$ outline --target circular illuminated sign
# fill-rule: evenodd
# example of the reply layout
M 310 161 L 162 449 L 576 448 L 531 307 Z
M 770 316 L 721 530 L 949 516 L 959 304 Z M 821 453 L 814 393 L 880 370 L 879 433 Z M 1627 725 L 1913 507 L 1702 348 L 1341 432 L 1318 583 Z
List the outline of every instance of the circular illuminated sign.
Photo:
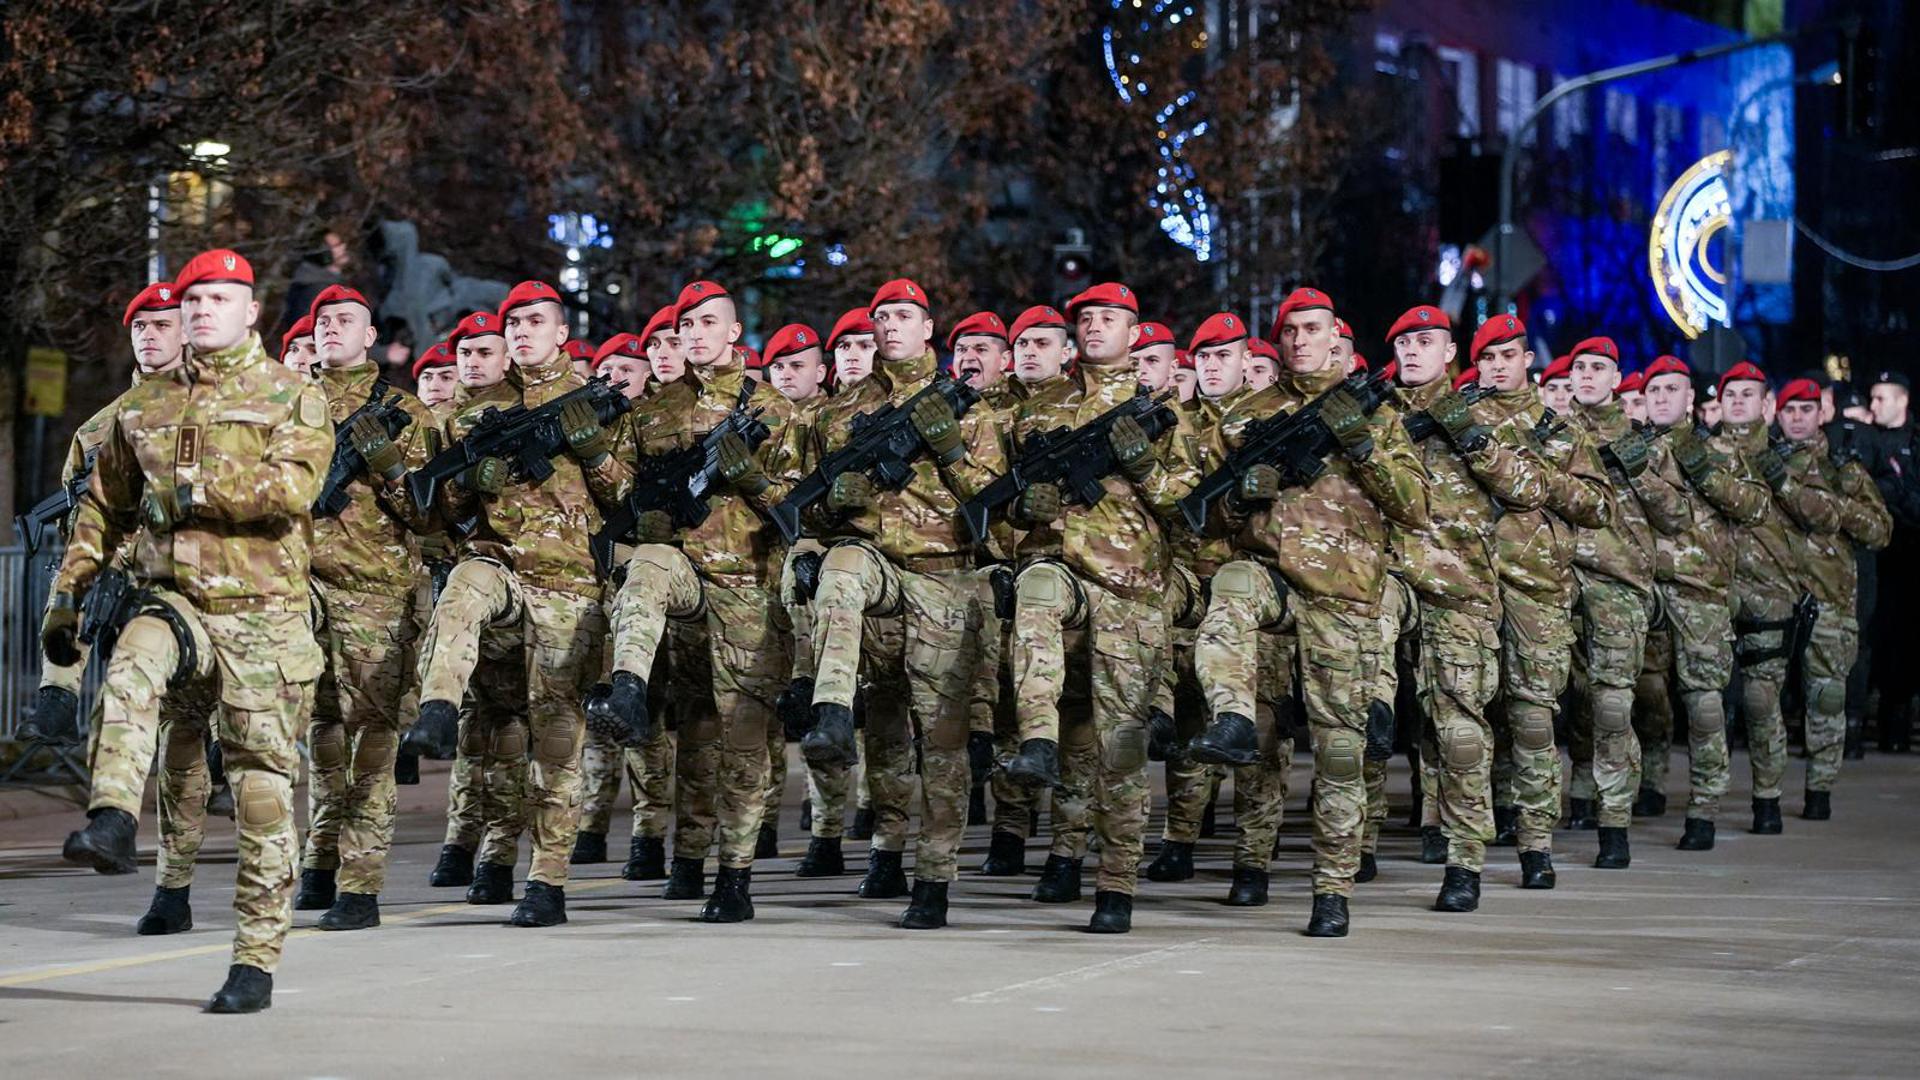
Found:
M 1728 276 L 1724 267 L 1714 263 L 1712 243 L 1731 223 L 1731 204 L 1726 175 L 1731 166 L 1731 151 L 1723 150 L 1705 157 L 1686 170 L 1669 189 L 1655 213 L 1650 236 L 1649 259 L 1653 286 L 1668 314 L 1689 339 L 1700 336 L 1711 324 L 1731 325 L 1726 291 Z

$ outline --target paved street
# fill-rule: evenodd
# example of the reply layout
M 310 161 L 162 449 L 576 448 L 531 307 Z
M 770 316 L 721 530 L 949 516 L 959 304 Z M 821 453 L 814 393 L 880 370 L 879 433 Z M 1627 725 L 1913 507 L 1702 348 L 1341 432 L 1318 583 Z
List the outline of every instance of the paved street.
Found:
M 1178 887 L 1144 883 L 1133 935 L 1111 939 L 1080 934 L 1091 904 L 1056 909 L 1024 901 L 1026 882 L 962 875 L 948 931 L 914 935 L 889 925 L 904 903 L 853 898 L 854 877 L 803 883 L 789 874 L 805 842 L 794 826 L 801 778 L 790 776 L 780 859 L 756 871 L 757 920 L 734 928 L 693 924 L 697 904 L 658 901 L 657 886 L 620 881 L 617 863 L 582 868 L 568 889 L 572 924 L 545 932 L 500 926 L 507 909 L 473 908 L 423 882 L 438 846 L 441 772 L 410 790 L 380 930 L 343 935 L 310 931 L 317 913 L 299 913 L 268 1014 L 209 1018 L 197 1009 L 224 977 L 231 924 L 232 826 L 220 821 L 194 895 L 197 929 L 175 938 L 136 938 L 130 931 L 151 890 L 151 873 L 108 879 L 61 864 L 56 845 L 78 813 L 0 824 L 0 1074 L 7 1076 L 210 1076 L 1015 1075 L 1159 1075 L 1788 1076 L 1913 1076 L 1920 1047 L 1920 844 L 1920 758 L 1878 756 L 1846 765 L 1832 823 L 1803 823 L 1790 795 L 1785 837 L 1747 836 L 1744 754 L 1716 852 L 1678 854 L 1679 813 L 1636 825 L 1631 871 L 1591 871 L 1595 835 L 1561 833 L 1557 892 L 1521 893 L 1512 849 L 1496 850 L 1480 914 L 1442 915 L 1428 910 L 1440 870 L 1415 862 L 1416 837 L 1398 828 L 1383 841 L 1381 878 L 1359 890 L 1350 940 L 1304 940 L 1310 854 L 1297 791 L 1268 909 L 1223 908 L 1232 832 L 1204 844 L 1201 877 Z M 978 865 L 987 835 L 974 827 L 963 866 Z M 1404 769 L 1395 775 L 1396 819 L 1407 795 Z M 142 825 L 143 852 L 154 842 L 151 813 Z

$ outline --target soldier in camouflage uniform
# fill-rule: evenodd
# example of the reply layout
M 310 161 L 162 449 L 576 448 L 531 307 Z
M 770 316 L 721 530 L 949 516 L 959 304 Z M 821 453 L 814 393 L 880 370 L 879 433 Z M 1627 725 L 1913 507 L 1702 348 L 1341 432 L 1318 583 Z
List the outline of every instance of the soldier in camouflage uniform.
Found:
M 1809 591 L 1808 534 L 1833 534 L 1841 528 L 1840 499 L 1834 494 L 1811 449 L 1784 442 L 1772 446 L 1765 416 L 1768 388 L 1764 371 L 1745 361 L 1727 370 L 1717 385 L 1724 418 L 1710 443 L 1717 453 L 1742 461 L 1766 482 L 1773 495 L 1761 520 L 1735 529 L 1735 662 L 1739 664 L 1753 784 L 1753 833 L 1772 836 L 1783 831 L 1778 799 L 1786 763 L 1786 737 L 1779 696 L 1790 665 L 1789 651 L 1797 605 Z
M 1314 910 L 1306 932 L 1311 936 L 1344 936 L 1348 930 L 1347 902 L 1358 867 L 1366 799 L 1362 769 L 1369 696 L 1383 661 L 1377 617 L 1387 569 L 1388 520 L 1417 529 L 1427 522 L 1427 478 L 1393 408 L 1385 405 L 1369 417 L 1330 364 L 1334 314 L 1330 300 L 1318 289 L 1296 289 L 1281 306 L 1275 325 L 1285 368 L 1275 387 L 1242 398 L 1227 412 L 1219 431 L 1228 451 L 1235 449 L 1248 423 L 1320 400 L 1319 415 L 1341 447 L 1312 484 L 1282 491 L 1278 469 L 1258 464 L 1247 471 L 1235 496 L 1217 510 L 1233 532 L 1238 559 L 1218 571 L 1196 644 L 1195 667 L 1214 716 L 1208 728 L 1193 744 L 1196 757 L 1230 761 L 1259 746 L 1253 720 L 1259 676 L 1258 634 L 1290 617 L 1297 638 L 1299 687 L 1311 734 L 1316 768 L 1313 796 Z M 1193 347 L 1245 338 L 1244 323 L 1222 313 L 1203 323 Z
M 1580 587 L 1578 633 L 1572 675 L 1574 690 L 1570 723 L 1571 796 L 1596 799 L 1599 834 L 1595 868 L 1622 869 L 1631 863 L 1627 828 L 1638 783 L 1640 749 L 1632 726 L 1632 707 L 1653 610 L 1658 536 L 1676 537 L 1692 525 L 1692 507 L 1684 492 L 1686 484 L 1662 446 L 1649 440 L 1625 413 L 1615 392 L 1621 378 L 1617 346 L 1610 338 L 1596 337 L 1580 341 L 1571 352 L 1575 402 L 1574 422 L 1600 450 L 1616 492 L 1615 514 L 1607 527 L 1577 532 L 1574 556 L 1575 575 Z
M 991 421 L 972 413 L 960 418 L 946 399 L 934 394 L 915 407 L 910 420 L 928 450 L 900 491 L 878 490 L 864 473 L 848 472 L 836 478 L 816 522 L 828 547 L 814 601 L 814 727 L 803 742 L 803 753 L 816 766 L 849 765 L 855 759 L 852 702 L 863 653 L 865 615 L 900 615 L 902 631 L 899 651 L 880 655 L 867 648 L 869 666 L 906 685 L 906 701 L 921 753 L 921 823 L 913 898 L 900 923 L 906 929 L 927 929 L 945 926 L 949 883 L 955 878 L 971 777 L 967 752 L 969 709 L 979 639 L 976 569 L 958 507 L 1000 472 L 1004 457 Z M 853 418 L 888 404 L 899 405 L 939 376 L 932 348 L 934 326 L 926 295 L 915 282 L 898 278 L 880 287 L 870 305 L 879 338 L 879 362 L 873 374 L 839 393 L 822 413 L 813 437 L 815 460 L 847 442 Z M 870 857 L 869 877 L 900 875 L 900 853 L 876 848 Z M 869 783 L 880 775 L 869 758 Z
M 233 251 L 214 250 L 188 261 L 177 283 L 193 356 L 166 377 L 146 379 L 120 400 L 58 576 L 43 643 L 55 663 L 77 662 L 78 605 L 123 540 L 144 524 L 133 555 L 134 577 L 152 589 L 141 613 L 124 627 L 109 669 L 88 826 L 67 839 L 65 857 L 85 865 L 131 857 L 141 790 L 154 755 L 159 701 L 176 679 L 219 697 L 216 726 L 236 795 L 239 859 L 235 901 L 237 929 L 228 981 L 206 1006 L 214 1012 L 254 1012 L 270 1004 L 272 976 L 290 920 L 297 843 L 291 803 L 297 750 L 324 660 L 308 626 L 310 516 L 332 449 L 324 394 L 271 361 L 251 327 L 258 315 L 249 264 Z
M 1715 454 L 1691 418 L 1694 390 L 1690 369 L 1675 357 L 1661 356 L 1644 370 L 1650 422 L 1669 431 L 1667 442 L 1672 461 L 1687 484 L 1681 491 L 1692 506 L 1692 526 L 1674 536 L 1658 535 L 1657 589 L 1664 618 L 1650 627 L 1644 668 L 1635 695 L 1635 726 L 1641 742 L 1641 801 L 1651 792 L 1659 793 L 1658 808 L 1664 811 L 1667 762 L 1674 721 L 1670 701 L 1676 687 L 1686 715 L 1690 764 L 1688 805 L 1679 850 L 1704 851 L 1714 847 L 1717 807 L 1729 781 L 1723 693 L 1733 674 L 1732 590 L 1734 571 L 1734 528 L 1756 524 L 1768 509 L 1769 491 L 1740 458 Z
M 1527 438 L 1550 469 L 1545 504 L 1536 511 L 1503 513 L 1494 527 L 1495 561 L 1500 574 L 1501 638 L 1501 687 L 1489 712 L 1495 726 L 1495 754 L 1510 759 L 1523 888 L 1552 889 L 1557 879 L 1551 863 L 1552 833 L 1559 818 L 1561 767 L 1554 739 L 1554 715 L 1569 676 L 1573 638 L 1570 616 L 1574 595 L 1572 564 L 1576 528 L 1601 528 L 1613 520 L 1615 497 L 1598 458 L 1583 432 L 1561 417 L 1551 418 L 1526 373 L 1533 359 L 1523 321 L 1500 314 L 1477 329 L 1471 350 L 1479 382 L 1495 391 L 1486 401 L 1494 429 L 1506 428 Z
M 1525 435 L 1452 387 L 1446 374 L 1456 355 L 1449 317 L 1438 308 L 1422 304 L 1401 315 L 1390 331 L 1406 411 L 1425 415 L 1427 424 L 1416 451 L 1429 478 L 1428 523 L 1419 529 L 1393 525 L 1392 542 L 1398 570 L 1418 598 L 1419 661 L 1415 676 L 1422 713 L 1430 729 L 1437 777 L 1436 808 L 1449 842 L 1444 881 L 1434 906 L 1439 911 L 1464 912 L 1477 909 L 1486 847 L 1494 835 L 1491 788 L 1492 729 L 1485 713 L 1499 684 L 1499 594 L 1493 544 L 1495 523 L 1503 514 L 1535 512 L 1546 502 L 1548 468 Z M 1370 755 L 1382 761 L 1391 754 L 1392 697 L 1376 697 L 1371 703 Z
M 416 571 L 410 536 L 430 525 L 399 483 L 408 469 L 422 466 L 430 456 L 433 415 L 414 396 L 388 386 L 368 354 L 376 337 L 371 306 L 355 289 L 332 285 L 317 295 L 312 308 L 319 359 L 313 377 L 325 392 L 337 439 L 349 442 L 366 466 L 346 485 L 347 506 L 336 515 L 315 517 L 312 568 L 316 595 L 325 612 L 320 638 L 329 662 L 319 684 L 308 744 L 311 757 L 310 823 L 295 910 L 325 910 L 318 924 L 324 930 L 357 930 L 380 925 L 378 900 L 392 838 L 395 801 L 394 760 L 403 723 L 402 702 L 414 664 L 414 626 L 411 618 Z M 378 416 L 355 414 L 380 400 L 395 402 L 410 422 L 392 435 Z
M 610 505 L 624 496 L 631 470 L 611 454 L 612 441 L 589 402 L 577 401 L 560 417 L 569 450 L 552 461 L 553 474 L 538 482 L 515 477 L 504 459 L 485 458 L 443 487 L 437 508 L 442 523 L 477 520 L 467 557 L 451 572 L 420 650 L 422 707 L 409 739 L 432 756 L 448 756 L 457 737 L 458 707 L 481 660 L 496 649 L 509 654 L 486 666 L 486 680 L 525 678 L 518 698 L 481 699 L 481 708 L 524 711 L 531 754 L 524 804 L 533 850 L 526 891 L 507 921 L 514 926 L 551 926 L 566 922 L 564 886 L 580 814 L 580 758 L 584 731 L 581 701 L 600 669 L 605 622 L 587 543 L 600 524 L 595 499 Z M 583 386 L 565 352 L 564 308 L 550 284 L 528 281 L 512 288 L 499 313 L 511 360 L 525 387 L 517 395 L 508 381 L 470 398 L 446 423 L 442 438 L 448 446 L 468 435 L 488 407 L 507 407 L 519 400 L 534 408 Z M 512 728 L 486 723 L 496 739 Z
M 1808 587 L 1819 609 L 1803 658 L 1807 767 L 1802 818 L 1827 821 L 1831 815 L 1831 792 L 1841 766 L 1845 731 L 1845 685 L 1856 654 L 1858 635 L 1856 608 L 1858 589 L 1854 544 L 1871 551 L 1885 547 L 1891 537 L 1892 520 L 1874 482 L 1857 458 L 1835 458 L 1820 425 L 1820 387 L 1810 379 L 1797 379 L 1782 388 L 1777 398 L 1777 421 L 1782 433 L 1797 449 L 1790 466 L 1820 479 L 1833 494 L 1838 527 L 1832 531 L 1809 530 L 1801 533 Z
M 782 492 L 772 477 L 789 480 L 794 462 L 783 427 L 792 410 L 783 396 L 758 380 L 747 380 L 737 343 L 742 331 L 731 296 L 714 281 L 697 281 L 683 289 L 676 303 L 676 323 L 692 369 L 688 375 L 694 394 L 684 425 L 670 435 L 678 446 L 703 437 L 737 407 L 756 409 L 773 433 L 757 454 L 735 435 L 722 441 L 720 470 L 727 489 L 715 495 L 708 519 L 673 543 L 673 522 L 664 511 L 647 511 L 635 525 L 637 541 L 614 609 L 613 672 L 609 690 L 589 703 L 596 725 L 613 725 L 625 745 L 642 746 L 653 736 L 645 674 L 651 671 L 669 620 L 700 624 L 705 631 L 710 689 L 702 696 L 713 701 L 712 735 L 682 722 L 679 777 L 683 788 L 711 775 L 720 852 L 714 889 L 699 917 L 706 923 L 732 923 L 753 918 L 749 883 L 769 787 L 769 727 L 774 724 L 774 704 L 790 673 L 777 578 L 783 559 L 774 533 L 760 515 Z M 674 875 L 701 875 L 705 849 L 690 853 L 676 840 Z M 688 757 L 690 744 L 707 752 L 700 758 Z M 643 450 L 656 446 L 650 432 Z

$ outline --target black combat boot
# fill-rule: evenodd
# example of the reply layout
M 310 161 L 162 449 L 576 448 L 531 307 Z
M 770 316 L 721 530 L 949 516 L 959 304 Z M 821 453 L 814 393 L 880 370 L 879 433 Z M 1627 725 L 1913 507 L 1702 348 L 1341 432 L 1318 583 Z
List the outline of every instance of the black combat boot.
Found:
M 1087 928 L 1088 932 L 1099 934 L 1122 934 L 1130 932 L 1133 903 L 1133 895 L 1109 890 L 1097 890 L 1095 894 L 1095 911 Z
M 67 861 L 92 868 L 100 874 L 131 874 L 136 868 L 136 843 L 137 821 L 132 815 L 120 809 L 108 807 L 89 812 L 89 825 L 68 835 L 63 846 L 63 856 Z
M 1240 714 L 1229 712 L 1220 712 L 1204 731 L 1188 744 L 1188 753 L 1193 760 L 1207 764 L 1239 766 L 1251 765 L 1257 760 L 1259 750 L 1257 735 L 1252 720 Z
M 800 808 L 798 827 L 801 832 L 810 832 L 812 821 L 812 810 L 810 798 L 804 798 Z
M 519 927 L 549 927 L 568 922 L 563 888 L 530 879 L 527 885 L 522 899 L 510 914 L 507 921 L 508 925 Z
M 513 866 L 483 862 L 474 869 L 473 879 L 466 896 L 466 902 L 471 905 L 495 905 L 513 902 Z
M 633 881 L 663 880 L 667 875 L 664 838 L 636 836 L 630 838 L 630 849 L 629 858 L 622 868 L 622 879 Z
M 842 875 L 846 872 L 841 838 L 810 838 L 807 850 L 795 870 L 795 876 L 802 878 L 816 878 Z
M 332 869 L 303 869 L 300 874 L 299 888 L 294 900 L 294 910 L 326 910 L 332 907 L 337 897 L 336 884 L 336 871 Z
M 223 986 L 208 1002 L 204 1009 L 208 1013 L 231 1014 L 255 1013 L 271 1007 L 272 976 L 258 968 L 247 965 L 234 964 L 230 966 L 227 978 Z
M 1592 866 L 1599 869 L 1626 869 L 1630 864 L 1630 848 L 1627 829 L 1623 827 L 1610 827 L 1602 826 L 1598 828 L 1599 840 L 1599 852 Z
M 1349 920 L 1347 898 L 1334 894 L 1316 893 L 1313 897 L 1310 920 L 1304 936 L 1319 938 L 1346 937 L 1349 930 Z
M 395 784 L 402 786 L 416 786 L 420 784 L 419 755 L 409 752 L 396 753 L 394 769 Z
M 1803 812 L 1801 816 L 1804 820 L 1819 821 L 1830 820 L 1832 815 L 1830 791 L 1806 790 L 1804 797 Z
M 982 825 L 987 823 L 988 817 L 986 802 L 986 790 L 984 785 L 977 785 L 970 788 L 967 822 L 968 826 Z
M 30 711 L 31 718 L 22 725 L 18 733 L 19 742 L 26 743 L 37 739 L 58 745 L 65 745 L 85 741 L 78 715 L 78 700 L 74 692 L 58 686 L 47 685 L 37 688 Z
M 602 833 L 582 831 L 577 833 L 575 845 L 568 861 L 573 865 L 589 865 L 607 862 L 607 852 L 606 835 Z
M 1018 833 L 996 829 L 991 834 L 989 852 L 978 872 L 986 876 L 1022 876 L 1025 872 L 1025 838 Z
M 1581 831 L 1592 830 L 1598 827 L 1597 820 L 1594 815 L 1594 805 L 1592 799 L 1568 798 L 1568 817 L 1566 826 L 1568 830 Z
M 708 923 L 736 923 L 754 919 L 754 909 L 750 896 L 751 868 L 730 868 L 723 866 L 717 871 L 712 894 L 698 917 L 700 921 Z
M 474 852 L 464 847 L 450 844 L 442 846 L 438 860 L 430 874 L 429 886 L 439 888 L 465 886 L 472 883 L 474 876 Z
M 852 767 L 858 759 L 855 737 L 853 710 L 846 706 L 828 702 L 816 702 L 811 709 L 815 727 L 801 739 L 802 756 L 813 767 L 829 770 Z
M 1011 781 L 1029 790 L 1049 789 L 1062 786 L 1059 764 L 1058 745 L 1053 739 L 1032 738 L 1022 741 L 1017 752 L 1006 765 L 1006 774 Z
M 317 924 L 320 930 L 335 931 L 358 930 L 379 927 L 380 918 L 377 894 L 346 892 L 342 891 L 336 901 L 320 918 Z
M 900 928 L 918 930 L 944 928 L 947 924 L 949 883 L 944 881 L 928 881 L 916 879 L 913 885 L 911 900 L 899 923 Z
M 421 701 L 416 719 L 401 740 L 400 751 L 435 760 L 449 760 L 457 753 L 459 708 L 455 702 L 437 699 Z
M 1442 885 L 1432 909 L 1441 912 L 1463 913 L 1477 910 L 1480 897 L 1481 874 L 1462 867 L 1451 865 L 1446 867 Z
M 1447 838 L 1441 827 L 1436 825 L 1421 826 L 1421 844 L 1420 863 L 1434 865 L 1444 864 L 1447 858 L 1448 846 Z
M 1204 839 L 1214 838 L 1218 832 L 1217 809 L 1217 790 L 1210 797 L 1204 808 L 1199 829 L 1199 836 Z
M 1715 825 L 1713 821 L 1689 816 L 1685 819 L 1683 835 L 1676 846 L 1679 851 L 1707 851 L 1713 849 L 1715 842 Z
M 153 936 L 174 934 L 190 930 L 193 926 L 189 901 L 190 885 L 175 888 L 157 887 L 148 910 L 136 924 L 136 934 L 143 936 Z
M 652 722 L 649 712 L 647 683 L 632 671 L 616 670 L 608 683 L 594 688 L 585 701 L 584 707 L 587 730 L 622 747 L 635 748 L 645 743 L 652 736 Z
M 1654 788 L 1642 786 L 1638 791 L 1631 810 L 1632 816 L 1636 818 L 1665 816 L 1667 800 L 1664 792 Z
M 234 818 L 234 799 L 231 784 L 221 783 L 210 788 L 206 806 L 206 813 L 210 816 L 220 816 L 230 820 Z
M 1517 842 L 1517 827 L 1519 815 L 1518 809 L 1514 807 L 1494 806 L 1493 811 L 1495 834 L 1492 842 L 1492 846 L 1515 846 Z
M 777 825 L 769 823 L 764 823 L 760 826 L 754 854 L 755 859 L 765 859 L 778 858 L 780 854 Z
M 1081 877 L 1082 860 L 1050 855 L 1043 867 L 1040 879 L 1032 894 L 1033 901 L 1044 903 L 1060 903 L 1077 902 L 1082 898 Z
M 1524 889 L 1549 890 L 1554 888 L 1557 880 L 1550 853 L 1537 851 L 1520 852 L 1521 878 L 1520 887 Z
M 675 856 L 672 860 L 671 871 L 666 884 L 662 889 L 661 898 L 665 900 L 687 900 L 703 898 L 706 894 L 703 858 L 696 858 Z
M 861 841 L 871 840 L 875 830 L 876 816 L 874 809 L 870 807 L 858 807 L 852 824 L 846 833 L 846 839 Z
M 1164 761 L 1180 752 L 1177 739 L 1175 719 L 1161 708 L 1153 707 L 1149 712 L 1147 723 L 1148 737 L 1148 761 Z
M 1354 879 L 1356 883 L 1367 883 L 1376 879 L 1378 872 L 1377 856 L 1372 852 L 1362 852 L 1360 863 Z
M 1193 863 L 1194 843 L 1163 840 L 1155 859 L 1145 870 L 1145 876 L 1150 880 L 1158 882 L 1177 882 L 1193 879 L 1195 872 Z
M 1759 835 L 1778 835 L 1782 833 L 1783 827 L 1778 797 L 1765 799 L 1757 798 L 1752 799 L 1753 821 L 1750 832 Z
M 1235 865 L 1233 869 L 1231 886 L 1225 902 L 1227 906 L 1249 907 L 1266 906 L 1269 898 L 1269 874 L 1267 870 Z
M 803 739 L 805 735 L 814 725 L 811 707 L 815 681 L 809 677 L 799 677 L 794 679 L 776 696 L 775 709 L 785 735 L 789 740 Z
M 857 890 L 857 896 L 870 899 L 888 899 L 908 895 L 909 889 L 902 866 L 902 853 L 870 849 L 867 872 Z

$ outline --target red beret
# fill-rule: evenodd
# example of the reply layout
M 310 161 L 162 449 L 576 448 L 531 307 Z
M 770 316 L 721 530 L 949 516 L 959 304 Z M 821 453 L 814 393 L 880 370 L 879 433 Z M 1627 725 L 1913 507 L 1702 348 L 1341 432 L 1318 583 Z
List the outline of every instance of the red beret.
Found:
M 180 304 L 178 292 L 172 283 L 163 281 L 150 284 L 138 293 L 128 305 L 123 316 L 123 325 L 130 325 L 136 314 L 142 311 L 164 310 L 178 308 Z
M 1594 354 L 1606 357 L 1617 364 L 1619 360 L 1619 352 L 1616 343 L 1609 337 L 1597 336 L 1585 339 L 1576 344 L 1568 355 L 1572 357 L 1584 354 Z
M 1129 287 L 1114 281 L 1092 286 L 1070 299 L 1067 305 L 1068 317 L 1077 318 L 1079 308 L 1090 306 L 1102 306 L 1122 308 L 1138 315 L 1139 311 L 1137 296 Z
M 1740 361 L 1727 370 L 1716 383 L 1716 393 L 1722 396 L 1728 383 L 1740 380 L 1756 381 L 1766 385 L 1767 377 L 1764 371 L 1749 361 Z
M 1355 336 L 1349 324 L 1342 318 L 1335 317 L 1335 331 L 1337 336 L 1344 338 L 1350 341 L 1355 340 Z
M 1623 394 L 1638 392 L 1644 393 L 1647 375 L 1643 372 L 1634 372 L 1623 377 L 1615 390 L 1617 394 Z
M 930 305 L 924 292 L 915 282 L 905 277 L 888 281 L 879 287 L 868 307 L 869 314 L 882 305 L 893 303 L 910 303 L 930 311 Z
M 1370 367 L 1368 362 L 1364 356 L 1356 352 L 1352 358 L 1352 370 L 1357 371 L 1370 371 Z M 1388 380 L 1392 376 L 1388 374 Z
M 469 336 L 504 336 L 503 320 L 493 312 L 473 312 L 460 321 L 449 335 L 447 341 L 450 347 L 457 346 L 460 341 Z
M 1177 368 L 1194 369 L 1194 363 L 1191 354 L 1188 350 L 1175 349 L 1175 365 Z
M 1776 395 L 1776 406 L 1782 406 L 1793 401 L 1805 401 L 1819 403 L 1821 396 L 1820 385 L 1811 379 L 1802 378 L 1789 381 Z
M 822 347 L 822 340 L 817 332 L 808 325 L 795 323 L 783 326 L 768 339 L 763 352 L 764 362 L 767 366 L 783 357 Z
M 1541 385 L 1554 380 L 1564 378 L 1570 378 L 1571 374 L 1572 357 L 1568 355 L 1556 358 L 1543 369 L 1540 379 Z
M 722 286 L 710 280 L 697 280 L 685 286 L 678 295 L 672 309 L 673 313 L 672 317 L 675 325 L 689 312 L 703 304 L 722 297 L 730 297 L 730 293 Z
M 1431 305 L 1419 305 L 1402 314 L 1392 325 L 1385 340 L 1391 342 L 1403 333 L 1435 328 L 1451 330 L 1451 320 L 1445 311 Z
M 348 286 L 336 284 L 325 288 L 316 296 L 309 309 L 309 316 L 316 319 L 320 311 L 323 307 L 335 304 L 353 303 L 362 306 L 371 314 L 372 306 L 362 293 Z
M 655 334 L 662 332 L 672 332 L 677 329 L 675 317 L 676 305 L 668 305 L 658 310 L 650 319 L 638 337 L 644 342 L 650 341 Z
M 528 280 L 515 285 L 510 291 L 498 310 L 499 316 L 503 319 L 510 312 L 519 307 L 540 303 L 562 304 L 561 297 L 552 286 L 542 281 Z
M 1390 360 L 1383 367 L 1380 373 L 1380 378 L 1384 381 L 1391 382 L 1397 380 L 1398 369 L 1397 360 Z
M 640 335 L 628 333 L 614 335 L 601 345 L 593 354 L 591 358 L 593 370 L 597 370 L 601 363 L 609 357 L 617 355 L 645 359 L 645 339 Z
M 1165 324 L 1151 321 L 1140 323 L 1138 337 L 1132 348 L 1137 349 L 1163 344 L 1174 344 L 1173 332 Z
M 1515 315 L 1498 315 L 1481 324 L 1473 336 L 1469 358 L 1477 359 L 1485 349 L 1526 335 L 1525 323 Z
M 1025 310 L 1014 321 L 1009 331 L 1008 337 L 1010 341 L 1017 341 L 1026 331 L 1036 328 L 1068 328 L 1067 318 L 1056 308 L 1050 305 L 1036 305 Z
M 1687 365 L 1676 357 L 1669 355 L 1662 355 L 1656 359 L 1644 369 L 1644 376 L 1648 380 L 1667 374 L 1681 374 L 1691 378 L 1691 372 Z
M 836 322 L 826 340 L 826 346 L 830 349 L 836 345 L 840 338 L 850 335 L 870 335 L 876 332 L 868 310 L 864 308 L 855 308 L 844 313 Z
M 1462 391 L 1476 383 L 1479 378 L 1479 371 L 1477 367 L 1469 367 L 1453 380 L 1452 386 L 1455 391 Z
M 314 333 L 314 321 L 311 315 L 303 315 L 292 324 L 282 336 L 281 353 L 283 357 L 295 339 L 302 337 L 311 337 Z
M 254 284 L 254 275 L 250 263 L 236 252 L 225 248 L 211 250 L 197 255 L 187 262 L 174 282 L 174 286 L 182 295 L 196 284 L 229 282 L 245 284 L 250 287 Z
M 1248 351 L 1249 355 L 1265 357 L 1274 361 L 1277 365 L 1281 359 L 1278 349 L 1268 341 L 1257 337 L 1248 339 Z
M 1221 312 L 1208 317 L 1196 331 L 1190 342 L 1189 351 L 1196 352 L 1203 348 L 1245 339 L 1249 336 L 1248 329 L 1244 321 L 1229 313 Z
M 981 311 L 970 315 L 959 321 L 953 328 L 947 340 L 947 348 L 951 352 L 960 336 L 987 336 L 997 338 L 1005 342 L 1009 340 L 1007 328 L 997 315 L 988 311 Z
M 444 341 L 435 344 L 418 356 L 412 364 L 412 374 L 416 382 L 427 368 L 450 366 L 455 363 L 455 358 L 449 345 Z
M 1288 315 L 1295 311 L 1316 310 L 1333 310 L 1333 302 L 1327 294 L 1320 290 L 1310 287 L 1301 287 L 1293 290 L 1284 300 L 1277 311 L 1269 337 L 1275 340 L 1282 338 L 1280 331 Z
M 597 354 L 597 347 L 584 339 L 575 339 L 571 338 L 562 346 L 571 361 L 592 361 Z
M 736 347 L 742 357 L 744 369 L 760 369 L 765 367 L 766 363 L 759 352 L 751 347 L 742 345 Z

